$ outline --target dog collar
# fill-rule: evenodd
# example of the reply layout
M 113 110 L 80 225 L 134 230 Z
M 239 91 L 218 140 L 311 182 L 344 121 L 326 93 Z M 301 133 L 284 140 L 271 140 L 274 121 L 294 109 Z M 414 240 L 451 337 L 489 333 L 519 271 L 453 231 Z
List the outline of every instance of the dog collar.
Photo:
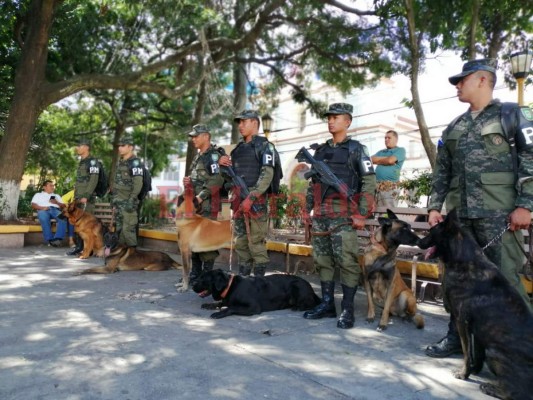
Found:
M 226 297 L 231 286 L 235 275 L 231 274 L 233 275 L 230 275 L 230 278 L 229 282 L 227 286 L 221 294 L 220 296 L 223 300 Z

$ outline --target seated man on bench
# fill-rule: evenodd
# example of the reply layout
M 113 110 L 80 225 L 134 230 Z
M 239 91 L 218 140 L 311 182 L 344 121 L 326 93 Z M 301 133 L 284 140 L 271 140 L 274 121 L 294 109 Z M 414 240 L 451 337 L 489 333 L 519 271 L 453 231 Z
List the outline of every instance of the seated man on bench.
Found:
M 52 181 L 46 180 L 43 184 L 43 191 L 35 194 L 31 201 L 32 208 L 37 211 L 37 215 L 42 228 L 43 236 L 46 244 L 56 247 L 60 247 L 66 234 L 67 221 L 64 219 L 57 219 L 58 215 L 61 214 L 61 209 L 58 203 L 63 204 L 61 196 L 58 195 L 53 192 L 55 186 Z M 56 219 L 56 232 L 53 234 L 51 227 L 51 219 Z M 56 200 L 52 204 L 51 200 Z

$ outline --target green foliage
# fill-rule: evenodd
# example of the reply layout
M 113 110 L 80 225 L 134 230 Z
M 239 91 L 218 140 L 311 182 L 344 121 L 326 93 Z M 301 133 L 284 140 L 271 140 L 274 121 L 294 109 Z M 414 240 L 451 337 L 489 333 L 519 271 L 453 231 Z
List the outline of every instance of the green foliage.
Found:
M 160 213 L 160 201 L 158 196 L 147 196 L 144 200 L 140 211 L 139 220 L 140 224 L 147 224 L 153 227 L 160 227 L 163 222 L 159 217 Z
M 419 203 L 421 196 L 429 196 L 431 192 L 432 178 L 432 172 L 427 170 L 425 171 L 421 171 L 415 170 L 412 178 L 408 179 L 404 179 L 400 180 L 399 185 L 404 190 L 404 194 L 398 197 L 400 200 L 404 200 L 411 206 L 415 206 Z
M 34 211 L 31 206 L 31 201 L 35 193 L 38 192 L 37 187 L 28 187 L 23 196 L 19 197 L 17 214 L 18 212 L 18 217 L 31 217 Z

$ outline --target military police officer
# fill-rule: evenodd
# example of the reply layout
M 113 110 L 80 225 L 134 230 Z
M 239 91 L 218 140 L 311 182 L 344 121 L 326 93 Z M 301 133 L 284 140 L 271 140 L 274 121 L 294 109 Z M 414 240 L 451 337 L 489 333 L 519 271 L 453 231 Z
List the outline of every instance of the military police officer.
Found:
M 184 178 L 184 186 L 192 185 L 194 189 L 194 193 L 201 208 L 200 214 L 204 217 L 216 220 L 221 209 L 221 202 L 220 193 L 224 180 L 220 174 L 219 162 L 220 154 L 216 146 L 211 144 L 211 135 L 206 125 L 198 124 L 193 127 L 189 135 L 195 148 L 199 151 L 191 163 L 191 172 L 190 176 Z M 192 252 L 192 266 L 189 281 L 192 285 L 203 271 L 212 270 L 216 258 L 219 254 L 217 250 L 213 251 L 198 253 Z
M 94 214 L 96 196 L 95 191 L 98 181 L 100 170 L 100 164 L 98 160 L 90 155 L 90 148 L 91 144 L 88 139 L 80 139 L 75 149 L 80 159 L 76 175 L 76 180 L 74 192 L 74 197 L 76 202 L 82 205 L 85 211 Z M 67 255 L 79 255 L 83 249 L 83 240 L 75 233 L 75 248 L 67 252 Z
M 348 189 L 358 194 L 351 198 L 339 193 L 333 188 L 313 178 L 309 186 L 306 198 L 307 219 L 313 210 L 312 227 L 314 234 L 312 240 L 314 264 L 320 275 L 322 294 L 322 302 L 313 309 L 304 313 L 304 318 L 308 319 L 333 318 L 337 317 L 334 300 L 334 278 L 335 268 L 340 269 L 340 278 L 343 295 L 341 306 L 342 311 L 336 325 L 342 329 L 352 328 L 354 324 L 354 298 L 360 277 L 361 269 L 358 262 L 358 239 L 356 229 L 363 229 L 366 215 L 373 211 L 373 196 L 376 186 L 375 174 L 366 146 L 348 136 L 347 131 L 352 121 L 352 105 L 344 103 L 333 103 L 325 114 L 328 120 L 328 129 L 332 136 L 328 141 L 317 147 L 314 156 L 315 160 L 325 162 L 335 176 L 345 183 Z M 346 225 L 346 221 L 352 221 L 351 225 Z
M 117 167 L 112 192 L 112 204 L 116 211 L 116 230 L 120 232 L 119 243 L 124 244 L 134 249 L 137 245 L 137 228 L 139 217 L 140 202 L 138 198 L 140 192 L 143 186 L 143 166 L 141 160 L 133 154 L 134 144 L 133 139 L 129 136 L 120 138 L 118 151 L 120 158 Z
M 533 132 L 533 118 L 529 109 L 513 106 L 513 123 L 509 127 L 507 134 L 502 124 L 502 103 L 492 97 L 496 79 L 496 59 L 480 59 L 465 63 L 461 73 L 449 78 L 449 82 L 456 87 L 459 101 L 470 104 L 470 108 L 447 127 L 438 143 L 438 152 L 429 206 L 429 224 L 434 225 L 444 220 L 440 213 L 445 201 L 448 210 L 456 208 L 462 225 L 475 239 L 483 247 L 495 239 L 484 251 L 487 257 L 495 264 L 514 287 L 529 301 L 518 274 L 523 262 L 523 254 L 520 243 L 524 243 L 521 231 L 530 225 L 533 206 L 533 143 L 526 133 Z M 447 335 L 438 342 L 427 347 L 426 354 L 432 357 L 444 357 L 462 351 L 453 316 L 451 316 Z M 515 153 L 509 141 L 515 138 L 517 151 Z M 447 277 L 444 273 L 444 286 Z
M 255 276 L 264 276 L 269 263 L 269 259 L 265 243 L 268 227 L 267 191 L 271 184 L 274 176 L 275 158 L 275 146 L 265 138 L 258 135 L 260 122 L 258 111 L 253 110 L 245 110 L 234 117 L 234 121 L 238 123 L 240 133 L 242 138 L 229 156 L 225 155 L 220 158 L 219 165 L 224 166 L 232 166 L 236 174 L 243 178 L 250 193 L 240 204 L 239 209 L 235 211 L 235 223 L 234 227 L 236 239 L 235 249 L 239 257 L 239 273 L 245 276 L 250 275 L 253 268 Z M 238 190 L 235 186 L 232 191 L 233 197 Z M 225 179 L 229 181 L 232 180 L 224 174 Z

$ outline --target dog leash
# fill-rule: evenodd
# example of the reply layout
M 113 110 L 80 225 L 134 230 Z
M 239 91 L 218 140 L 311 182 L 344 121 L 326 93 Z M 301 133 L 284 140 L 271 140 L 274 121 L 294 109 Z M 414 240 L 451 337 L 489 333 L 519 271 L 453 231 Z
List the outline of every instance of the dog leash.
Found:
M 335 231 L 341 227 L 344 226 L 348 225 L 352 225 L 352 222 L 345 222 L 337 225 L 330 229 L 330 230 L 322 232 L 310 232 L 310 235 L 313 236 L 326 236 L 330 235 Z
M 486 244 L 482 249 L 482 251 L 484 251 L 493 244 L 500 239 L 507 230 L 509 230 L 510 226 L 510 223 L 507 223 L 506 227 L 497 235 Z

